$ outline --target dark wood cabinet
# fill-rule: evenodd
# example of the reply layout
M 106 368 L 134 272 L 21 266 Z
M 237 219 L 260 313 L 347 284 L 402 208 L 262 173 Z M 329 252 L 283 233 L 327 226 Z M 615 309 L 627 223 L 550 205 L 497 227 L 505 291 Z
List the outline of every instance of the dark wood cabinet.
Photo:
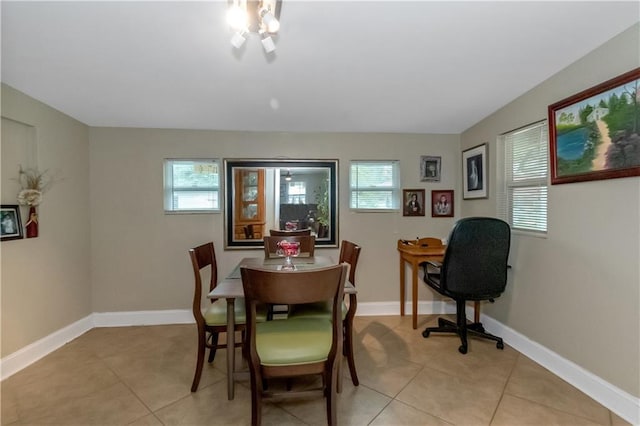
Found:
M 265 220 L 265 196 L 264 192 L 265 180 L 265 174 L 264 169 L 240 169 L 234 171 L 235 189 L 236 190 L 234 199 L 235 203 L 234 240 L 252 239 L 262 239 L 264 234 Z

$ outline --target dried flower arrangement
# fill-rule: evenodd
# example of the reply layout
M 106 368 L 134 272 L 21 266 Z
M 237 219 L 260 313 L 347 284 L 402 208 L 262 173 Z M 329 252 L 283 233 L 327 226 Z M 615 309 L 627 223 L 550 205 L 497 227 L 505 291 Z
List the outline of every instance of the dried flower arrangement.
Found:
M 49 188 L 52 183 L 51 179 L 45 179 L 46 171 L 42 173 L 34 169 L 30 169 L 24 170 L 20 165 L 18 180 L 22 188 L 18 194 L 17 200 L 20 205 L 36 206 L 40 204 L 42 200 L 42 194 Z

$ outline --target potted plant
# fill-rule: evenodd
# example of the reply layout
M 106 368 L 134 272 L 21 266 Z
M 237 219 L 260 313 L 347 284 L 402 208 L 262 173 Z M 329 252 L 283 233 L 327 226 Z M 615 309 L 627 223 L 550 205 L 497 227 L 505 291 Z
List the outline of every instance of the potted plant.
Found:
M 318 224 L 318 231 L 317 229 L 318 238 L 322 238 L 327 236 L 329 228 L 329 214 L 328 193 L 327 182 L 319 186 L 314 192 L 316 199 L 317 207 L 316 220 Z

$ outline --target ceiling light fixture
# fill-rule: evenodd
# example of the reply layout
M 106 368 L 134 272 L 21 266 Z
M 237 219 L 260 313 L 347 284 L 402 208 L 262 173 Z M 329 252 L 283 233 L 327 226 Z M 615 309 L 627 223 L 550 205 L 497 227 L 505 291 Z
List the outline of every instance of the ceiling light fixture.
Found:
M 232 46 L 237 49 L 241 48 L 244 44 L 247 34 L 252 33 L 259 33 L 265 53 L 270 53 L 275 51 L 276 47 L 271 34 L 278 33 L 280 26 L 280 13 L 282 0 L 228 0 L 229 6 L 227 13 L 227 19 L 230 26 L 235 32 L 231 40 Z
M 287 181 L 291 181 L 292 180 L 292 176 L 289 170 L 288 170 L 285 176 L 285 180 Z

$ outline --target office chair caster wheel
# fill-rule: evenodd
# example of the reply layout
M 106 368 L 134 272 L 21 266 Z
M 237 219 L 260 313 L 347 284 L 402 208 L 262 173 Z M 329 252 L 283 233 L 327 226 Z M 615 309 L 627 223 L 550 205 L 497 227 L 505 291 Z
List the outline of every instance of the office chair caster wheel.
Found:
M 466 354 L 468 350 L 467 346 L 461 345 L 458 349 L 461 354 Z
M 430 331 L 429 330 L 425 330 L 422 332 L 422 336 L 425 338 L 428 338 L 430 334 Z
M 503 342 L 499 341 L 498 343 L 497 341 L 496 348 L 502 350 L 504 349 L 504 345 Z

